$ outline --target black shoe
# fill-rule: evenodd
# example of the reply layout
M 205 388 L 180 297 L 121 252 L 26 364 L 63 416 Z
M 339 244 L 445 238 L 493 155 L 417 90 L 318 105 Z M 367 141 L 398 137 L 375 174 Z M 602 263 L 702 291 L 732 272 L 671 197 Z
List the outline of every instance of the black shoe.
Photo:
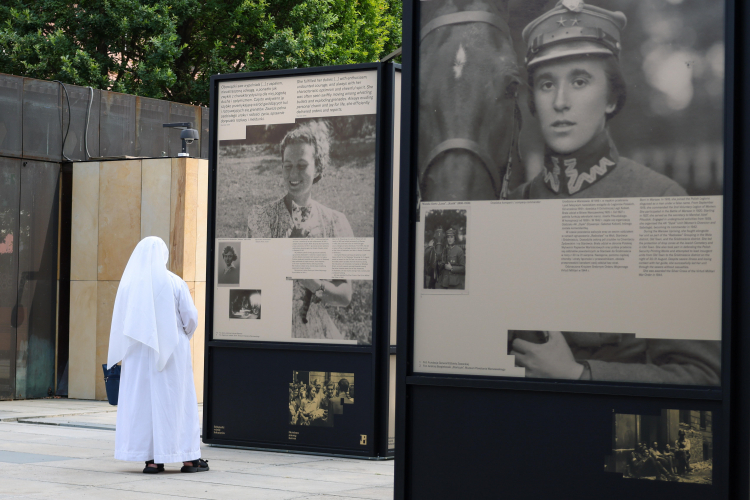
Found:
M 208 461 L 199 458 L 199 459 L 191 461 L 192 466 L 188 466 L 184 465 L 181 469 L 181 472 L 186 473 L 201 472 L 209 470 Z
M 155 474 L 164 471 L 164 464 L 156 464 L 157 466 L 156 468 L 148 466 L 151 464 L 154 464 L 154 460 L 150 460 L 145 462 L 147 466 L 143 469 L 143 473 L 151 474 Z

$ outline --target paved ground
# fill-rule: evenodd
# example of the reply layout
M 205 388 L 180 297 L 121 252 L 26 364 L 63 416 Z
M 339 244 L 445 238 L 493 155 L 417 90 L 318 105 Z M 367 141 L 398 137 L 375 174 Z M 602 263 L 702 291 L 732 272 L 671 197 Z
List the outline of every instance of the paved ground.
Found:
M 163 499 L 255 499 L 334 500 L 351 499 L 376 500 L 393 498 L 393 461 L 373 461 L 227 449 L 203 445 L 202 456 L 208 459 L 211 470 L 205 473 L 179 474 L 180 464 L 167 464 L 167 472 L 152 476 L 141 473 L 142 464 L 113 460 L 115 408 L 98 401 L 54 400 L 0 401 L 0 465 L 3 471 L 0 483 L 0 499 L 33 499 L 76 500 L 89 498 L 98 500 Z

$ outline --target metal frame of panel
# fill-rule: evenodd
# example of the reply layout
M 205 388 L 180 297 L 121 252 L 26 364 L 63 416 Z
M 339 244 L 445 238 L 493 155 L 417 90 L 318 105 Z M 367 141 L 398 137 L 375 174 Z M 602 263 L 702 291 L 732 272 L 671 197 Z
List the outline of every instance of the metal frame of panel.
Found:
M 374 459 L 392 457 L 387 448 L 387 405 L 382 407 L 383 402 L 387 403 L 389 346 L 390 272 L 390 220 L 392 203 L 391 182 L 392 143 L 391 131 L 394 64 L 369 63 L 365 64 L 212 76 L 210 114 L 208 221 L 207 265 L 205 360 L 203 427 L 204 431 L 203 442 L 208 444 L 260 449 L 269 449 Z M 218 87 L 220 82 L 246 79 L 333 74 L 376 69 L 378 82 L 376 128 L 375 221 L 374 232 L 375 242 L 373 296 L 373 323 L 372 346 L 353 346 L 347 345 L 213 340 L 213 331 L 215 235 L 217 164 L 217 151 Z M 374 410 L 370 424 L 373 445 L 360 452 L 329 447 L 289 444 L 285 446 L 260 442 L 217 437 L 213 433 L 212 409 L 217 403 L 212 392 L 213 354 L 223 349 L 253 352 L 268 350 L 295 353 L 308 353 L 312 360 L 314 356 L 338 353 L 359 357 L 367 355 L 372 383 L 367 397 L 372 399 Z M 364 391 L 358 390 L 357 397 L 362 398 Z M 221 382 L 231 384 L 230 379 Z
M 726 54 L 724 136 L 724 176 L 722 344 L 721 387 L 707 387 L 575 381 L 556 381 L 417 373 L 413 364 L 416 228 L 418 195 L 417 190 L 417 166 L 419 77 L 420 0 L 404 1 L 403 18 L 403 76 L 400 195 L 401 225 L 399 230 L 398 343 L 395 499 L 442 498 L 459 498 L 444 490 L 436 497 L 414 487 L 439 478 L 441 467 L 460 467 L 461 456 L 472 457 L 472 463 L 484 461 L 491 465 L 503 452 L 503 441 L 494 441 L 487 427 L 468 425 L 460 427 L 460 437 L 420 433 L 421 427 L 438 428 L 445 422 L 440 412 L 428 413 L 429 423 L 422 409 L 437 401 L 470 405 L 472 416 L 494 411 L 516 413 L 518 400 L 542 408 L 545 400 L 555 400 L 561 411 L 575 411 L 576 402 L 588 399 L 635 407 L 683 408 L 688 404 L 715 410 L 713 486 L 670 490 L 647 481 L 636 495 L 641 498 L 663 498 L 679 494 L 681 498 L 718 498 L 747 499 L 750 492 L 747 476 L 750 466 L 750 342 L 746 333 L 750 328 L 750 313 L 745 305 L 750 298 L 750 266 L 743 257 L 750 251 L 750 199 L 741 195 L 750 191 L 750 175 L 743 166 L 750 157 L 750 144 L 742 140 L 750 126 L 750 101 L 734 90 L 750 80 L 750 56 L 748 34 L 740 28 L 750 22 L 750 8 L 732 0 L 725 0 Z M 523 498 L 533 494 L 521 477 L 523 472 L 510 460 L 507 470 L 467 471 L 466 482 L 482 481 L 497 488 L 486 490 L 486 497 L 505 496 Z M 549 481 L 548 468 L 568 459 L 532 433 L 526 433 L 528 453 L 537 456 L 539 484 Z M 608 489 L 601 484 L 587 483 L 592 498 L 634 498 L 624 488 L 636 488 L 628 481 Z M 440 449 L 451 449 L 452 460 L 437 453 Z M 558 483 L 557 490 L 577 495 Z

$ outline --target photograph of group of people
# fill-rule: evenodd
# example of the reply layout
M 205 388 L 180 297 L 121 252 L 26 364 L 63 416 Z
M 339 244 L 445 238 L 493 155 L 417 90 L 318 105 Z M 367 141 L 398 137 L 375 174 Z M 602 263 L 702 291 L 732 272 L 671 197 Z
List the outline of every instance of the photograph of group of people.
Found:
M 712 484 L 713 454 L 712 411 L 679 410 L 662 410 L 660 415 L 614 414 L 613 454 L 605 461 L 605 470 L 620 473 L 626 478 L 705 484 Z
M 289 425 L 328 427 L 334 427 L 334 416 L 343 414 L 345 405 L 354 404 L 354 373 L 293 371 L 293 380 L 289 385 Z
M 423 273 L 424 277 L 424 290 L 466 290 L 466 274 L 467 264 L 466 260 L 467 242 L 467 210 L 453 209 L 443 210 L 425 210 L 424 255 Z
M 220 141 L 218 164 L 216 231 L 218 237 L 259 238 L 321 238 L 374 237 L 375 173 L 375 114 L 297 120 L 293 123 L 272 125 L 247 126 L 246 139 Z M 289 298 L 292 311 L 291 338 L 355 340 L 363 345 L 372 342 L 372 280 L 333 279 L 295 279 L 293 296 Z M 279 270 L 279 279 L 284 280 L 283 270 Z

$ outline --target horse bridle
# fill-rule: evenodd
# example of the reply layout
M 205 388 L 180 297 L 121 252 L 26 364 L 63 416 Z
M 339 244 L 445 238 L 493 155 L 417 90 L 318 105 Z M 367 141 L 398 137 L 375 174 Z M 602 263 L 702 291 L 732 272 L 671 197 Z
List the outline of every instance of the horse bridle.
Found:
M 507 199 L 508 189 L 512 165 L 512 153 L 517 141 L 517 124 L 520 130 L 520 112 L 515 94 L 516 103 L 514 108 L 513 119 L 512 138 L 504 176 L 500 180 L 500 171 L 492 158 L 481 145 L 471 139 L 461 138 L 451 138 L 441 142 L 429 152 L 425 160 L 419 164 L 419 176 L 421 180 L 432 163 L 438 156 L 448 151 L 455 150 L 467 151 L 479 158 L 491 178 L 493 190 L 498 199 Z M 505 34 L 512 45 L 512 40 L 509 26 L 500 16 L 484 11 L 464 11 L 437 17 L 429 22 L 420 31 L 420 44 L 427 35 L 439 28 L 452 25 L 468 23 L 483 23 L 491 25 Z

